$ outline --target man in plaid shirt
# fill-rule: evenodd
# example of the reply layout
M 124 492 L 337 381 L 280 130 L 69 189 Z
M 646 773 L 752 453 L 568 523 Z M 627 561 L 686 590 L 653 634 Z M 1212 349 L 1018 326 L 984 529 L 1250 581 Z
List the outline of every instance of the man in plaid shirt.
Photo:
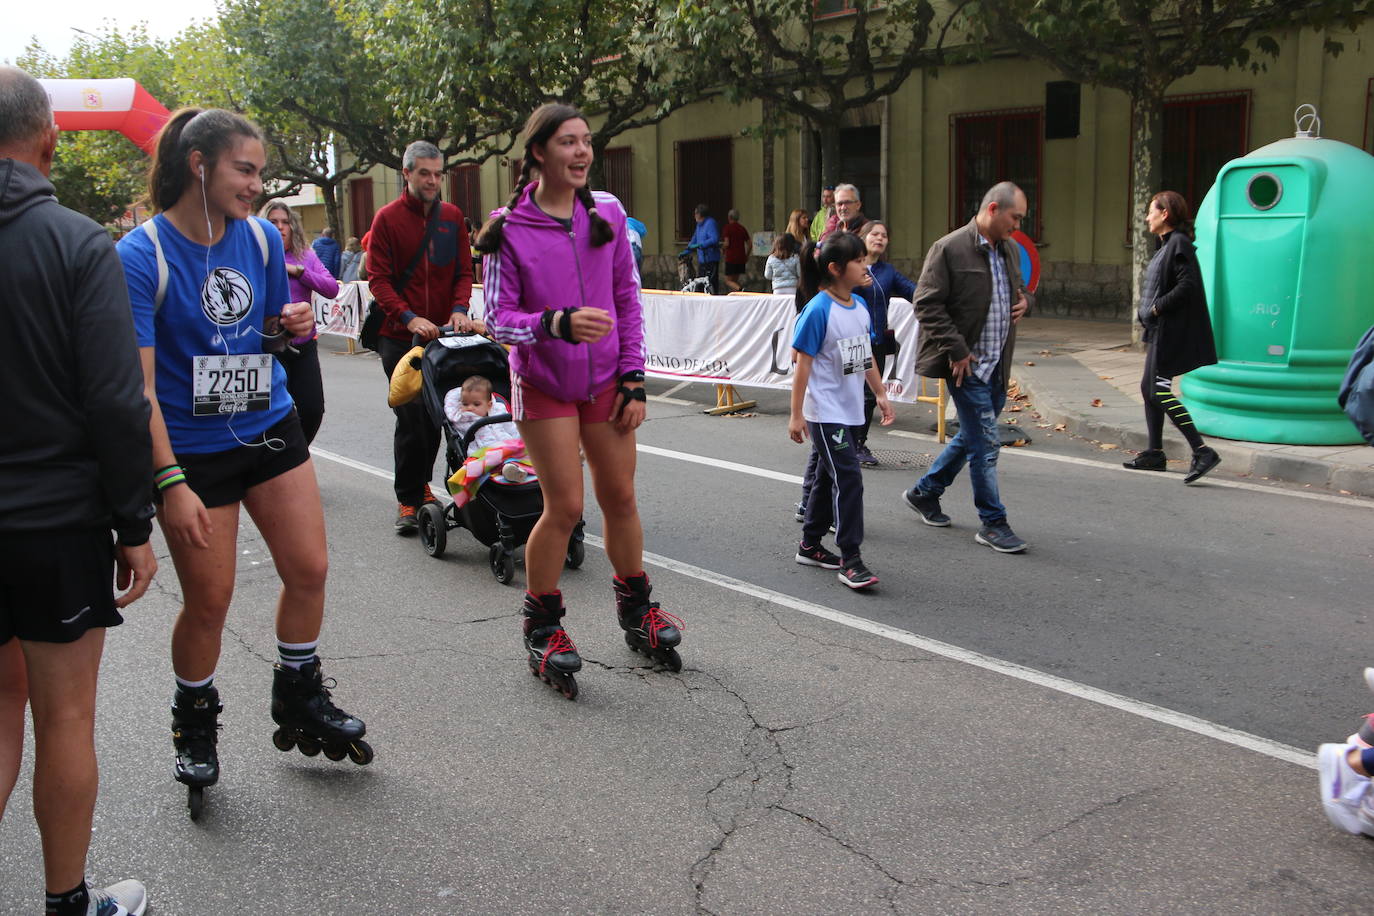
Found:
M 941 509 L 939 498 L 967 463 L 981 526 L 974 540 L 1002 553 L 1020 553 L 1028 544 L 1012 531 L 999 493 L 996 472 L 1000 441 L 996 418 L 1004 405 L 1014 343 L 1014 325 L 1029 311 L 1030 301 L 1019 272 L 1019 258 L 1010 237 L 1027 213 L 1027 200 L 1020 187 L 1005 181 L 988 190 L 973 221 L 935 242 L 926 257 L 915 295 L 915 308 L 920 328 L 916 366 L 920 376 L 946 379 L 961 426 L 926 475 L 902 495 L 928 526 L 947 527 L 952 521 Z

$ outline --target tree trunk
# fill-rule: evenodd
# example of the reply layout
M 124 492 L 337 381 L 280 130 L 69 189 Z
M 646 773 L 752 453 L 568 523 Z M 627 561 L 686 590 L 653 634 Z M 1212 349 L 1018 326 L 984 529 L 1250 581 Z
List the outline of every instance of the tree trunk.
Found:
M 612 137 L 594 134 L 592 139 L 593 153 L 593 160 L 589 171 L 588 180 L 589 187 L 595 190 L 606 190 L 604 158 L 605 151 Z
M 761 231 L 772 232 L 775 224 L 775 152 L 776 137 L 774 129 L 777 109 L 771 101 L 764 99 L 762 103 L 762 182 L 763 210 Z
M 338 198 L 338 183 L 331 181 L 319 183 L 326 210 L 326 218 L 327 224 L 331 229 L 334 238 L 339 241 L 341 248 L 348 238 L 342 233 L 341 216 Z
M 1129 216 L 1132 244 L 1132 317 L 1138 312 L 1146 269 L 1154 252 L 1153 237 L 1146 226 L 1144 218 L 1151 199 L 1160 189 L 1161 171 L 1163 109 L 1163 87 L 1148 87 L 1132 95 L 1132 146 L 1130 211 Z M 1132 318 L 1132 343 L 1138 348 L 1142 345 L 1140 325 Z
M 833 187 L 841 181 L 840 144 L 840 129 L 836 120 L 828 119 L 824 122 L 816 125 L 820 136 L 822 186 Z

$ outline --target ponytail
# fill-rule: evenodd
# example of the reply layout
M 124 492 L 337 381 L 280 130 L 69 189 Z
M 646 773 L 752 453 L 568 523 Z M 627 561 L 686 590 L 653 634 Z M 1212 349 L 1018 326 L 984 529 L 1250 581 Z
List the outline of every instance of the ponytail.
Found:
M 799 314 L 819 291 L 821 276 L 820 270 L 816 263 L 816 258 L 818 243 L 808 240 L 802 247 L 799 257 L 799 281 L 795 299 L 796 310 Z
M 148 201 L 154 213 L 171 209 L 186 191 L 193 178 L 187 161 L 192 151 L 200 151 L 204 159 L 204 166 L 212 170 L 220 155 L 230 149 L 238 138 L 262 140 L 262 134 L 254 124 L 241 116 L 222 109 L 183 108 L 173 113 L 157 135 L 148 174 Z

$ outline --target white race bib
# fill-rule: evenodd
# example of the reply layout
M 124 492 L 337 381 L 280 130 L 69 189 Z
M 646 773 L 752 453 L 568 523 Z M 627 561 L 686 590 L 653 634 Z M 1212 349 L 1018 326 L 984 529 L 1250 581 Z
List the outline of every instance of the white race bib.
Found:
M 193 412 L 195 416 L 211 416 L 269 409 L 271 405 L 273 358 L 270 354 L 245 354 L 241 355 L 210 355 L 193 357 Z
M 868 333 L 856 336 L 838 339 L 838 345 L 841 357 L 843 375 L 848 375 L 864 372 L 873 365 L 871 346 L 871 341 Z

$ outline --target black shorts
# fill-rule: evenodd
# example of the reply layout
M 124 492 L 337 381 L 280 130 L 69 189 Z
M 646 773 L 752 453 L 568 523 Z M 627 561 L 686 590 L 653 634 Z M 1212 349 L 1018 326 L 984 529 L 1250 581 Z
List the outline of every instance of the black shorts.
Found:
M 0 645 L 17 636 L 20 640 L 67 644 L 80 638 L 89 628 L 118 626 L 124 620 L 114 607 L 114 559 L 113 534 L 107 529 L 58 529 L 42 531 L 0 534 Z
M 728 276 L 737 276 L 742 274 L 746 271 L 747 263 L 743 262 L 729 262 L 725 262 L 724 273 Z
M 224 451 L 198 454 L 178 455 L 178 462 L 185 474 L 188 484 L 208 509 L 240 502 L 248 490 L 304 464 L 311 457 L 298 416 L 294 408 L 288 415 L 255 440 L 259 444 L 240 446 Z

